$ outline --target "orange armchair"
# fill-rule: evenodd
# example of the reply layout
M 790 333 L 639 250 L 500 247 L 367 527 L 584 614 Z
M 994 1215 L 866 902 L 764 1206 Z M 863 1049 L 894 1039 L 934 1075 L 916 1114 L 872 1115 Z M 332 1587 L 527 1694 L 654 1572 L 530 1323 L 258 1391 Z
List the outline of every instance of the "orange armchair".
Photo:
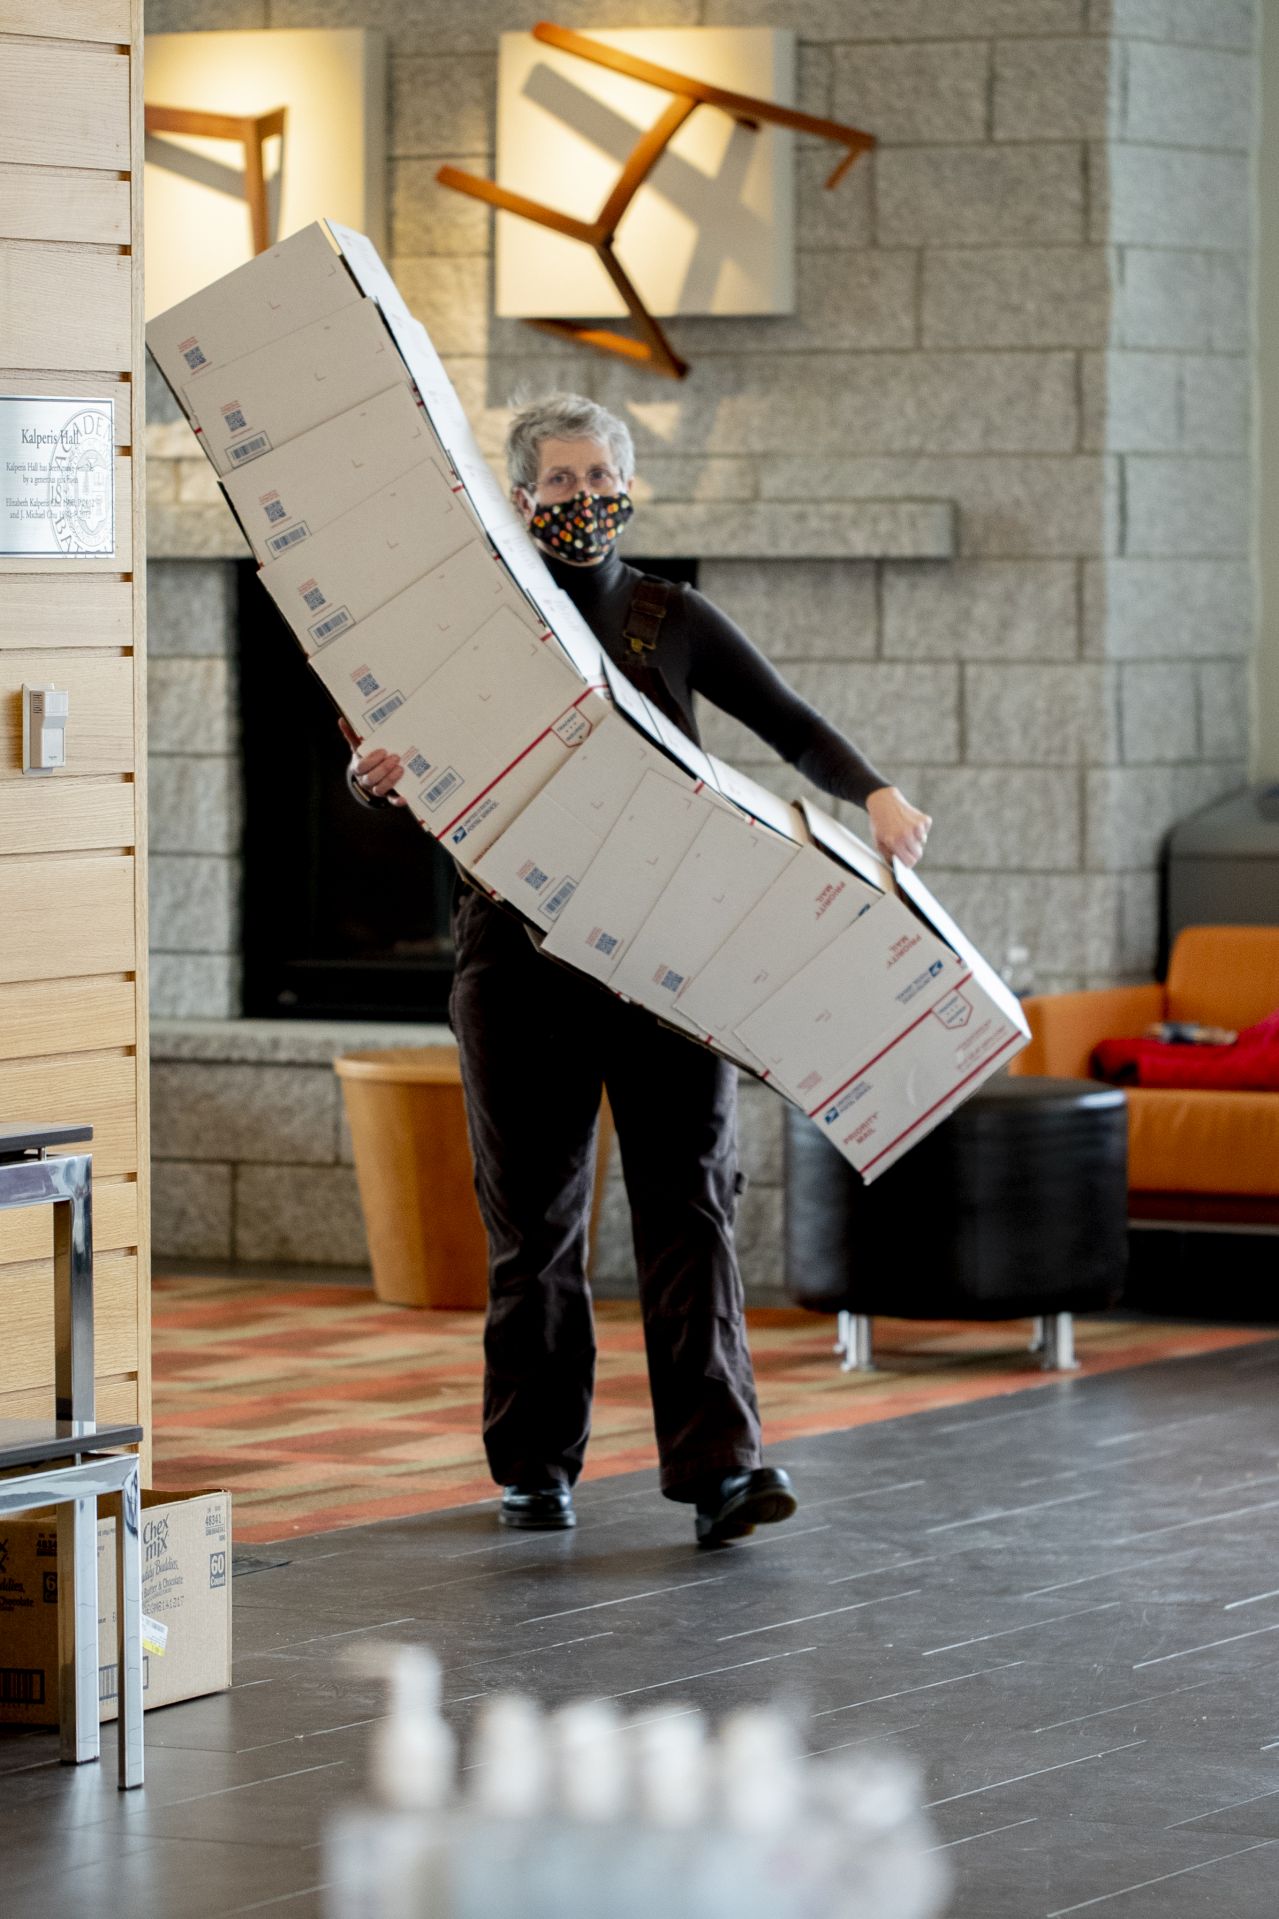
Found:
M 1133 1088 L 1128 1093 L 1130 1119 L 1129 1184 L 1131 1217 L 1245 1223 L 1279 1223 L 1279 1093 Z M 1091 1050 L 1104 1038 L 1139 1035 L 1151 1022 L 1167 1018 L 1243 1028 L 1279 1008 L 1279 926 L 1200 926 L 1183 929 L 1175 941 L 1166 982 L 1033 997 L 1023 1002 L 1033 1039 L 1008 1068 L 1012 1073 L 1089 1078 Z

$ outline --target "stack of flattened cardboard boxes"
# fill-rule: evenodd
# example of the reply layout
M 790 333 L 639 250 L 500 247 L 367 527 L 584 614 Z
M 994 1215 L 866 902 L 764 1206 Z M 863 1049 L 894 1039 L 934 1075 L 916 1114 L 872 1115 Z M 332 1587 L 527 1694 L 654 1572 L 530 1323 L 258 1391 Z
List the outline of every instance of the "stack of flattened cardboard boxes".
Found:
M 147 344 L 218 473 L 276 605 L 351 727 L 404 760 L 406 804 L 479 886 L 520 912 L 542 949 L 739 1063 L 807 1112 L 867 1180 L 880 1174 L 1027 1041 L 1019 1004 L 911 871 L 892 866 L 816 807 L 787 805 L 694 745 L 614 667 L 550 573 L 484 460 L 437 355 L 366 237 L 329 223 L 308 227 L 150 323 Z

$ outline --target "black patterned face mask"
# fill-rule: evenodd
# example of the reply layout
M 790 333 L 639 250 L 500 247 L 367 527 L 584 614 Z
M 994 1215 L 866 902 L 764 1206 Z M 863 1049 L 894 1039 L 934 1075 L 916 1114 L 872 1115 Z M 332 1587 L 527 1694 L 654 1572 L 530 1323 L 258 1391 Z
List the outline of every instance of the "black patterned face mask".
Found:
M 592 494 L 582 491 L 566 502 L 537 505 L 529 528 L 536 540 L 556 556 L 572 561 L 592 561 L 603 557 L 609 552 L 634 511 L 633 501 L 624 491 L 611 495 Z

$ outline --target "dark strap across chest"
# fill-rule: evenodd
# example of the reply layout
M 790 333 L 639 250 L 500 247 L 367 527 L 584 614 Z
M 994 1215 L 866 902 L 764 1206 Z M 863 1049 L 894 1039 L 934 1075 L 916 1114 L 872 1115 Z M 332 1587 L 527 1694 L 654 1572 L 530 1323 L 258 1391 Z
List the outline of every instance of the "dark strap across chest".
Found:
M 655 664 L 644 657 L 656 651 L 662 625 L 669 607 L 670 584 L 659 579 L 641 578 L 633 592 L 623 629 L 623 638 L 628 656 L 649 665 Z
M 700 743 L 695 718 L 690 706 L 679 699 L 662 667 L 662 626 L 670 607 L 672 582 L 642 576 L 634 589 L 622 629 L 622 669 L 628 679 L 678 727 L 696 743 Z

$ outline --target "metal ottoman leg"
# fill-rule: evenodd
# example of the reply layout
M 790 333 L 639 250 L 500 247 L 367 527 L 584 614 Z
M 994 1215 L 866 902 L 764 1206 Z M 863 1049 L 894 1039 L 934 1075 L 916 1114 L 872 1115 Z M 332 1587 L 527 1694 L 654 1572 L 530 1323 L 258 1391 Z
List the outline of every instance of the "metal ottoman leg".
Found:
M 1073 1315 L 1069 1311 L 1044 1316 L 1042 1323 L 1044 1329 L 1042 1366 L 1044 1370 L 1071 1371 L 1080 1370 L 1074 1349 Z
M 841 1370 L 845 1372 L 876 1370 L 873 1355 L 873 1324 L 870 1316 L 841 1311 L 837 1319 L 838 1330 L 835 1351 L 842 1356 Z
M 137 1787 L 144 1783 L 141 1618 L 140 1487 L 136 1460 L 132 1472 L 120 1488 L 116 1535 L 117 1615 L 119 1629 L 118 1708 L 118 1784 L 122 1790 Z
M 57 1511 L 59 1585 L 58 1593 L 61 1759 L 64 1763 L 77 1764 L 98 1759 L 100 1753 L 97 1540 L 97 1502 L 93 1496 L 60 1502 Z

